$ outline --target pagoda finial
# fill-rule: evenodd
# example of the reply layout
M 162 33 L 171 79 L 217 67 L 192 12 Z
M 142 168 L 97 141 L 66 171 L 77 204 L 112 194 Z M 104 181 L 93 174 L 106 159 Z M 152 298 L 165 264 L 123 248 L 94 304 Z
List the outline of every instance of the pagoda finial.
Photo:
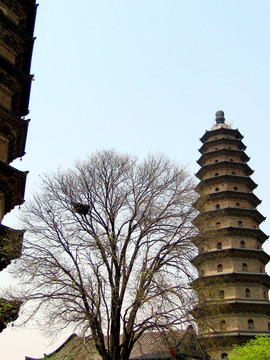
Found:
M 222 110 L 218 110 L 216 113 L 216 122 L 217 124 L 221 124 L 225 122 L 224 113 Z

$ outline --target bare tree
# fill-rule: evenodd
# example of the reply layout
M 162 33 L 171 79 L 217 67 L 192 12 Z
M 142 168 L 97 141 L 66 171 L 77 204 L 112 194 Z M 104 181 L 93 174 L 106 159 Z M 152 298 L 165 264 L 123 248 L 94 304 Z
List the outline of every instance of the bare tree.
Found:
M 45 319 L 46 323 L 51 329 L 57 326 L 62 328 L 71 324 L 85 332 L 89 331 L 102 358 L 107 360 L 128 359 L 133 345 L 145 331 L 158 328 L 163 330 L 174 325 L 178 326 L 187 321 L 187 309 L 192 307 L 189 285 L 191 274 L 190 258 L 194 256 L 194 247 L 190 240 L 194 235 L 195 230 L 192 224 L 194 195 L 192 178 L 184 169 L 177 166 L 163 156 L 150 156 L 141 164 L 132 156 L 120 155 L 113 151 L 104 151 L 92 155 L 86 162 L 78 162 L 74 168 L 44 178 L 41 190 L 25 210 L 25 225 L 27 230 L 24 245 L 23 256 L 15 272 L 22 276 L 23 291 L 19 299 L 25 303 L 32 302 L 32 315 L 40 311 L 46 314 Z

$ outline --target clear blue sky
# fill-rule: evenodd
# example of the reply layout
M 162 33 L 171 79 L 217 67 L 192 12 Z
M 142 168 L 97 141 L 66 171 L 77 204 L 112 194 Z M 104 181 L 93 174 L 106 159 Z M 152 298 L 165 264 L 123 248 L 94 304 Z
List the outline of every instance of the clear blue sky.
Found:
M 162 0 L 40 0 L 36 22 L 35 35 L 37 39 L 35 44 L 31 71 L 36 75 L 32 87 L 30 109 L 30 121 L 25 158 L 12 164 L 23 170 L 29 170 L 26 192 L 26 202 L 43 173 L 62 167 L 72 166 L 73 161 L 99 149 L 111 148 L 143 157 L 150 152 L 163 152 L 179 163 L 188 164 L 191 172 L 195 173 L 199 168 L 195 161 L 199 158 L 200 136 L 213 125 L 216 110 L 224 110 L 227 122 L 243 134 L 248 154 L 251 158 L 250 165 L 255 171 L 252 178 L 258 185 L 255 194 L 264 201 L 259 209 L 264 216 L 268 216 L 270 208 L 269 179 L 269 141 L 270 53 L 269 49 L 270 23 L 270 2 L 266 0 L 254 1 L 244 0 Z M 62 339 L 52 345 L 50 341 L 26 327 L 20 330 L 5 330 L 0 336 L 0 358 L 7 360 L 23 360 L 25 355 L 39 357 L 58 347 Z M 15 227 L 17 222 L 14 216 L 6 216 L 6 224 Z M 268 219 L 262 226 L 263 232 L 270 233 L 270 224 Z M 6 275 L 1 274 L 2 283 L 6 282 Z

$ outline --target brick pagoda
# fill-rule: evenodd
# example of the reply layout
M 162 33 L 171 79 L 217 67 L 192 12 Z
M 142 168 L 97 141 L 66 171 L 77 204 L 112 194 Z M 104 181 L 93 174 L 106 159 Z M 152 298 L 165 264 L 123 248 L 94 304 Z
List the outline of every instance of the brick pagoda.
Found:
M 27 133 L 28 123 L 24 118 L 28 113 L 28 108 L 32 76 L 30 73 L 31 60 L 34 40 L 33 35 L 37 6 L 34 0 L 0 0 L 0 113 L 0 271 L 4 269 L 12 260 L 20 257 L 23 235 L 23 231 L 15 230 L 2 225 L 2 220 L 5 214 L 11 211 L 14 207 L 23 203 L 24 199 L 25 184 L 27 172 L 22 172 L 9 165 L 12 161 L 25 155 L 25 145 Z M 16 319 L 19 307 L 18 304 L 10 303 L 3 299 L 0 299 L 0 332 L 5 328 L 7 323 Z
M 212 359 L 227 359 L 233 344 L 241 344 L 260 334 L 270 334 L 270 307 L 268 293 L 270 286 L 270 278 L 265 271 L 265 267 L 270 257 L 263 251 L 262 246 L 267 237 L 259 226 L 265 219 L 256 208 L 261 202 L 253 192 L 257 186 L 251 178 L 253 172 L 248 164 L 249 158 L 245 152 L 246 147 L 242 141 L 243 137 L 237 129 L 233 129 L 225 123 L 223 111 L 217 111 L 216 116 L 216 123 L 210 131 L 206 131 L 201 139 L 202 145 L 200 149 L 201 156 L 198 161 L 201 168 L 196 175 L 200 181 L 196 189 L 199 197 L 194 206 L 200 212 L 195 221 L 200 233 L 195 241 L 200 251 L 194 260 L 194 264 L 198 270 L 199 278 L 192 283 L 197 292 L 199 300 L 199 305 L 194 311 L 194 315 L 198 323 L 200 337 Z

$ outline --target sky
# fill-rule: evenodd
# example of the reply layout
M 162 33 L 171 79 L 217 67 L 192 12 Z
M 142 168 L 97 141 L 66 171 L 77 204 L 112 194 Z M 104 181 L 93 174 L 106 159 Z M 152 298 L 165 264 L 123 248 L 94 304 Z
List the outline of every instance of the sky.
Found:
M 31 72 L 35 77 L 32 87 L 30 101 L 30 121 L 26 147 L 26 155 L 11 164 L 21 170 L 29 170 L 25 196 L 25 202 L 39 185 L 41 176 L 46 173 L 71 166 L 76 159 L 83 159 L 95 150 L 112 149 L 144 158 L 149 153 L 163 152 L 177 163 L 187 165 L 191 173 L 196 173 L 199 168 L 196 162 L 199 157 L 200 137 L 213 126 L 216 110 L 224 110 L 226 122 L 243 134 L 247 153 L 251 158 L 249 165 L 255 171 L 252 178 L 258 185 L 255 194 L 263 201 L 258 209 L 266 218 L 270 212 L 269 121 L 270 71 L 269 18 L 270 4 L 268 0 L 253 1 L 247 0 L 101 0 L 40 0 L 37 14 L 35 32 L 36 39 L 34 47 Z M 7 360 L 24 360 L 24 356 L 40 357 L 58 347 L 71 333 L 61 334 L 53 341 L 29 325 L 23 328 L 18 327 L 19 320 L 0 334 L 0 358 Z M 18 229 L 17 214 L 20 210 L 15 210 L 4 218 L 4 224 Z M 6 269 L 0 276 L 0 286 L 4 286 L 11 281 Z M 266 234 L 270 234 L 270 223 L 268 218 L 260 227 Z M 264 249 L 270 253 L 270 245 L 265 244 Z

